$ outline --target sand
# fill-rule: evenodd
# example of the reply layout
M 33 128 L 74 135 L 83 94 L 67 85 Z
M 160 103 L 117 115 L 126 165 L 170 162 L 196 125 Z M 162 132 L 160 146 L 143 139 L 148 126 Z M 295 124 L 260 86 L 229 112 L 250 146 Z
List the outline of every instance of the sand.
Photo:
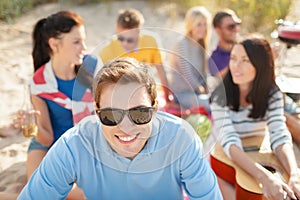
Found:
M 23 88 L 22 84 L 27 81 L 32 74 L 31 43 L 31 34 L 32 28 L 38 18 L 45 17 L 59 10 L 66 9 L 74 10 L 84 18 L 86 27 L 88 52 L 95 53 L 114 32 L 115 19 L 117 12 L 120 8 L 132 7 L 141 10 L 146 19 L 144 27 L 157 27 L 152 29 L 157 31 L 162 38 L 162 45 L 166 51 L 171 48 L 175 38 L 183 32 L 184 28 L 182 12 L 178 12 L 180 9 L 174 4 L 163 4 L 155 5 L 142 1 L 120 1 L 120 2 L 75 6 L 76 5 L 48 4 L 36 8 L 17 19 L 11 24 L 0 22 L 0 48 L 1 52 L 0 57 L 0 92 L 1 96 L 0 105 L 0 137 L 0 167 L 0 192 L 6 192 L 10 193 L 19 192 L 22 187 L 26 182 L 26 153 L 30 138 L 23 137 L 20 130 L 14 129 L 9 126 L 16 110 L 21 109 L 23 93 Z M 299 17 L 296 12 L 292 11 L 291 14 L 292 18 Z M 300 155 L 299 149 L 296 149 L 298 155 Z M 0 199 L 5 197 L 0 195 Z M 165 58 L 168 56 L 166 52 Z
M 38 7 L 18 18 L 11 24 L 0 22 L 0 48 L 1 52 L 0 59 L 0 86 L 0 92 L 1 96 L 0 105 L 0 137 L 0 167 L 0 192 L 14 193 L 19 191 L 26 182 L 26 165 L 27 149 L 31 138 L 24 138 L 20 130 L 12 128 L 10 125 L 16 111 L 21 108 L 23 101 L 23 85 L 33 73 L 33 67 L 31 55 L 32 44 L 31 35 L 32 29 L 37 20 L 60 10 L 69 9 L 75 11 L 84 18 L 87 37 L 88 52 L 95 53 L 114 33 L 114 27 L 117 13 L 119 9 L 132 7 L 142 11 L 145 17 L 145 22 L 144 27 L 163 27 L 166 34 L 169 30 L 178 31 L 173 33 L 176 37 L 183 28 L 183 15 L 177 12 L 180 9 L 174 4 L 164 4 L 156 5 L 141 1 L 121 1 L 110 3 L 102 3 L 90 5 L 64 5 L 56 3 L 43 5 Z M 0 199 L 4 199 L 9 198 L 1 193 Z M 171 40 L 165 39 L 164 41 L 170 42 Z

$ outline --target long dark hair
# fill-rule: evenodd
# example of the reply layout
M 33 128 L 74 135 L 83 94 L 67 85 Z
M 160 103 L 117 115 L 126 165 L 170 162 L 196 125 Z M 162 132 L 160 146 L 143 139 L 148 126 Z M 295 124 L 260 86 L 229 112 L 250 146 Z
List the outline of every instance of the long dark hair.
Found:
M 69 11 L 60 11 L 46 18 L 40 19 L 36 24 L 34 28 L 32 36 L 33 40 L 33 49 L 32 54 L 34 66 L 34 71 L 35 71 L 50 60 L 51 50 L 50 45 L 49 47 L 48 40 L 51 38 L 59 38 L 60 35 L 64 33 L 69 33 L 74 26 L 79 26 L 83 24 L 82 18 L 77 14 L 73 12 Z
M 41 19 L 37 22 L 35 26 L 32 34 L 33 42 L 33 49 L 32 54 L 34 67 L 34 71 L 36 71 L 43 65 L 48 62 L 49 62 L 51 53 L 51 49 L 47 41 L 51 38 L 59 38 L 60 35 L 64 33 L 69 33 L 74 26 L 78 26 L 83 25 L 83 21 L 82 17 L 75 13 L 71 11 L 60 11 L 54 14 L 53 14 L 46 18 Z M 80 82 L 87 87 L 91 87 L 92 83 L 92 79 L 91 74 L 84 68 L 80 70 L 80 76 L 77 77 Z M 81 65 L 75 65 L 75 73 L 77 74 Z
M 277 91 L 278 89 L 275 82 L 274 63 L 272 52 L 269 43 L 265 39 L 258 37 L 253 36 L 245 39 L 238 43 L 244 47 L 248 57 L 250 61 L 256 70 L 256 75 L 253 81 L 252 87 L 249 93 L 247 94 L 246 99 L 247 102 L 252 104 L 253 107 L 248 117 L 255 118 L 261 118 L 265 115 L 268 105 L 269 99 L 274 89 Z M 211 99 L 219 104 L 223 106 L 227 106 L 234 111 L 238 111 L 240 106 L 239 95 L 240 95 L 238 85 L 234 83 L 229 69 L 223 81 L 215 90 L 212 94 Z

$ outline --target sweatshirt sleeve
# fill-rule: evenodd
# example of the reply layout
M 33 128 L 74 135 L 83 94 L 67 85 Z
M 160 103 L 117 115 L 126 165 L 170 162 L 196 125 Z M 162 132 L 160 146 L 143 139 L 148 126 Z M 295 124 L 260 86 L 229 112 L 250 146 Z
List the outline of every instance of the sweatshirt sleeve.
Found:
M 180 159 L 180 174 L 183 187 L 186 193 L 190 200 L 194 200 L 199 199 L 203 200 L 205 199 L 209 200 L 214 199 L 223 199 L 217 182 L 216 176 L 209 164 L 203 153 L 203 146 L 200 137 L 196 136 L 183 155 Z
M 44 158 L 39 167 L 35 171 L 26 185 L 23 189 L 18 198 L 20 200 L 25 200 L 29 199 L 33 200 L 46 199 L 44 200 L 61 199 L 65 199 L 72 187 L 75 179 L 74 165 L 75 163 L 71 153 L 64 139 L 65 138 L 60 138 L 51 148 L 47 154 Z
M 237 132 L 234 127 L 231 118 L 230 119 L 229 109 L 227 106 L 223 107 L 214 102 L 211 104 L 211 108 L 214 126 L 214 131 L 216 131 L 218 142 L 219 140 L 226 154 L 230 159 L 231 157 L 229 151 L 231 145 L 235 145 L 241 149 L 242 149 L 242 143 L 238 133 Z
M 270 142 L 272 150 L 274 150 L 279 146 L 283 144 L 288 143 L 292 144 L 292 140 L 291 135 L 286 125 L 286 119 L 284 115 L 284 105 L 283 94 L 278 90 L 273 93 L 269 101 L 269 105 L 268 110 L 266 113 L 267 119 L 268 128 L 270 133 Z

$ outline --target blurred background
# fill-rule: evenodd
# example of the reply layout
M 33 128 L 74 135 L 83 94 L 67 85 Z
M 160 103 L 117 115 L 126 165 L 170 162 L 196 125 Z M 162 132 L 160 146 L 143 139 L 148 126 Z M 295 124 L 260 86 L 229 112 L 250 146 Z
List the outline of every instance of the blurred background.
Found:
M 276 24 L 273 22 L 277 19 L 285 18 L 294 5 L 294 0 L 274 0 L 270 1 L 260 0 L 188 0 L 146 0 L 154 8 L 163 4 L 169 4 L 168 14 L 171 17 L 184 16 L 186 10 L 191 7 L 197 5 L 204 5 L 212 14 L 221 8 L 227 7 L 233 9 L 243 21 L 242 29 L 241 33 L 258 32 L 268 36 L 270 32 L 276 28 Z M 114 0 L 0 0 L 0 19 L 12 24 L 15 18 L 29 11 L 35 7 L 42 4 L 49 3 L 74 4 L 81 5 L 118 2 Z M 122 0 L 118 1 L 122 3 Z
M 300 0 L 201 0 L 118 0 L 120 1 L 112 0 L 0 0 L 0 86 L 0 107 L 1 111 L 0 116 L 0 135 L 3 126 L 7 126 L 15 112 L 20 109 L 23 97 L 22 84 L 27 81 L 33 72 L 31 52 L 32 50 L 32 42 L 31 35 L 33 27 L 37 20 L 60 10 L 67 9 L 73 10 L 83 17 L 87 34 L 86 42 L 88 47 L 88 52 L 96 52 L 115 32 L 114 28 L 118 10 L 124 8 L 132 7 L 141 11 L 145 18 L 145 27 L 159 35 L 165 49 L 165 53 L 170 52 L 177 37 L 184 32 L 184 17 L 187 10 L 191 7 L 200 5 L 204 6 L 210 11 L 212 16 L 219 10 L 226 7 L 235 10 L 238 16 L 242 19 L 242 23 L 240 33 L 242 35 L 253 32 L 258 32 L 262 34 L 273 43 L 275 39 L 270 38 L 271 31 L 275 31 L 278 25 L 274 21 L 278 19 L 285 19 L 293 21 L 300 20 Z M 291 51 L 288 61 L 294 61 L 299 51 L 299 47 L 296 52 Z M 217 39 L 215 36 L 211 39 Z

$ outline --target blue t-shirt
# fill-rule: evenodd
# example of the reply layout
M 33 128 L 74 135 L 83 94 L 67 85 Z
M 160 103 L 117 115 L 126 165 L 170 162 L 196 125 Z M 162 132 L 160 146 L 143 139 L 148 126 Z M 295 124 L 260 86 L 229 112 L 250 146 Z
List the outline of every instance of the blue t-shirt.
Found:
M 41 98 L 45 101 L 47 105 L 50 118 L 54 136 L 53 144 L 61 135 L 69 129 L 74 126 L 72 110 L 65 108 L 53 101 L 42 97 Z M 57 89 L 64 94 L 71 100 L 80 101 L 85 93 L 86 87 L 81 84 L 77 78 L 70 80 L 63 80 L 57 77 L 53 75 L 53 79 L 55 79 L 57 84 Z M 97 66 L 97 58 L 92 55 L 85 55 L 83 59 L 82 67 L 83 67 L 92 75 L 94 74 Z M 80 69 L 79 71 L 78 73 L 80 73 Z
M 54 101 L 43 98 L 47 105 L 51 121 L 52 129 L 53 129 L 54 139 L 53 143 L 66 131 L 70 128 L 73 127 L 73 122 L 72 111 L 63 107 L 59 105 L 55 102 Z M 76 79 L 75 78 L 71 80 L 63 80 L 56 77 L 57 84 L 58 86 L 58 90 L 65 94 L 67 96 L 72 100 L 72 96 L 74 84 Z
M 77 185 L 82 189 L 88 200 L 99 199 L 131 199 L 183 199 L 183 189 L 190 199 L 205 199 L 209 200 L 216 199 L 222 199 L 215 175 L 203 154 L 203 147 L 200 139 L 196 134 L 193 128 L 185 121 L 177 117 L 159 111 L 152 120 L 152 130 L 151 135 L 145 146 L 137 156 L 132 160 L 123 157 L 113 151 L 107 142 L 102 132 L 100 120 L 95 116 L 91 116 L 87 117 L 61 137 L 53 146 L 49 151 L 38 168 L 22 191 L 18 199 L 22 200 L 29 199 L 65 199 L 75 180 Z
M 228 66 L 230 59 L 230 51 L 227 51 L 223 49 L 218 46 L 217 47 L 213 52 L 211 56 L 208 61 L 209 70 L 212 75 L 215 75 L 220 71 L 227 67 L 229 67 Z

